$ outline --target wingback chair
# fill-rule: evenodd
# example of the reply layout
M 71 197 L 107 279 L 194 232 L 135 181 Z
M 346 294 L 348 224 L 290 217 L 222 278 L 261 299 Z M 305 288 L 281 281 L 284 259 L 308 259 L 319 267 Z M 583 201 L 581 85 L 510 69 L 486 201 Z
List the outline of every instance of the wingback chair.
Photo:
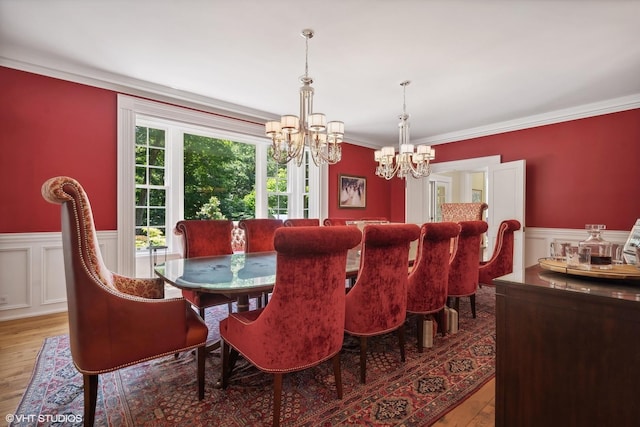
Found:
M 245 236 L 245 253 L 259 252 L 274 251 L 274 235 L 276 230 L 283 226 L 283 221 L 279 219 L 245 219 L 238 222 L 238 227 L 244 230 Z
M 274 374 L 273 426 L 279 425 L 283 374 L 309 368 L 332 358 L 338 397 L 342 399 L 342 387 L 340 365 L 340 354 L 344 337 L 345 297 L 344 285 L 347 251 L 360 241 L 362 235 L 358 229 L 351 227 L 284 227 L 275 231 L 274 243 L 277 254 L 276 278 L 270 303 L 264 308 L 246 312 L 234 313 L 220 323 L 220 334 L 223 340 L 223 389 L 229 385 L 231 348 L 262 371 Z
M 201 318 L 192 310 L 183 298 L 164 299 L 164 283 L 159 279 L 140 279 L 128 278 L 109 271 L 102 260 L 89 200 L 82 186 L 72 178 L 61 176 L 46 180 L 41 189 L 43 198 L 52 203 L 61 204 L 62 240 L 66 283 L 71 355 L 76 368 L 83 375 L 84 387 L 84 424 L 93 426 L 98 390 L 98 375 L 138 363 L 196 348 L 197 368 L 198 398 L 204 398 L 204 380 L 205 346 L 208 330 Z
M 301 218 L 297 219 L 288 219 L 284 221 L 284 226 L 289 226 L 287 227 L 296 226 L 319 226 L 320 222 L 318 218 Z
M 444 203 L 441 205 L 442 219 L 443 222 L 478 221 L 483 220 L 484 211 L 488 208 L 488 204 L 484 203 L 477 203 Z
M 502 221 L 499 227 L 494 250 L 491 258 L 486 262 L 481 264 L 479 268 L 479 284 L 493 285 L 493 279 L 513 272 L 514 238 L 514 232 L 520 229 L 521 225 L 519 221 L 512 219 Z
M 484 221 L 459 221 L 461 227 L 460 234 L 455 240 L 455 247 L 450 264 L 448 286 L 448 298 L 455 298 L 455 303 L 454 308 L 459 312 L 459 298 L 469 296 L 471 304 L 472 316 L 476 319 L 475 296 L 478 287 L 479 271 L 479 249 L 481 242 L 482 234 L 487 231 L 489 225 Z
M 404 322 L 406 318 L 408 270 L 410 242 L 417 239 L 421 229 L 415 224 L 387 224 L 383 225 L 368 225 L 364 226 L 361 250 L 361 263 L 356 281 L 346 296 L 345 331 L 349 334 L 360 338 L 360 381 L 366 383 L 367 338 L 391 332 L 397 330 L 402 361 L 405 361 L 404 336 Z
M 484 220 L 484 211 L 488 209 L 488 204 L 483 202 L 473 202 L 469 203 L 444 203 L 441 205 L 442 221 L 447 222 L 474 221 L 480 221 Z M 479 247 L 479 254 L 481 260 L 482 256 L 484 250 L 481 244 Z M 450 247 L 451 251 L 453 252 L 455 242 L 452 239 Z
M 450 240 L 458 236 L 461 228 L 459 224 L 451 222 L 441 222 L 439 223 L 426 223 L 422 225 L 418 245 L 416 259 L 408 278 L 407 293 L 407 312 L 416 314 L 417 328 L 417 344 L 419 352 L 423 352 L 424 344 L 423 326 L 429 315 L 438 314 L 438 324 L 444 327 L 444 309 L 447 301 L 450 254 Z
M 232 238 L 233 222 L 229 220 L 182 220 L 177 222 L 175 229 L 175 234 L 183 236 L 183 254 L 184 258 L 188 258 L 221 255 L 228 255 L 233 254 L 232 243 Z M 225 304 L 229 305 L 229 312 L 232 308 L 231 303 L 235 300 L 225 295 L 205 292 L 201 292 L 196 290 L 182 290 L 183 297 L 189 301 L 198 311 L 203 320 L 205 316 L 205 308 Z

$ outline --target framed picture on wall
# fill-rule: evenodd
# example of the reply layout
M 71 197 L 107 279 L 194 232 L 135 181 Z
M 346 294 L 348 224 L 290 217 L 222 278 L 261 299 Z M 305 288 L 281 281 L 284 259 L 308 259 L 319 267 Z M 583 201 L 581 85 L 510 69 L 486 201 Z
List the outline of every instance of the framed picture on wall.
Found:
M 477 189 L 472 189 L 472 202 L 479 203 L 479 202 L 483 202 L 483 190 Z
M 364 177 L 345 175 L 339 175 L 339 181 L 338 185 L 339 193 L 339 208 L 366 208 L 366 178 Z

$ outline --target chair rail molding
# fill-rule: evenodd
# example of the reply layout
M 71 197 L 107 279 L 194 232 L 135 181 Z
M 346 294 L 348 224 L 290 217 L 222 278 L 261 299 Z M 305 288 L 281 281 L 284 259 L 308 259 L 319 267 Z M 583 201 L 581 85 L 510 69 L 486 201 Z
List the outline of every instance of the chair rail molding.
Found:
M 0 321 L 10 320 L 66 311 L 66 290 L 61 235 L 59 231 L 45 233 L 8 233 L 0 234 Z M 549 256 L 550 243 L 555 240 L 561 240 L 576 243 L 587 238 L 585 229 L 570 229 L 527 227 L 525 235 L 525 266 L 535 265 L 540 258 Z M 101 251 L 108 268 L 115 270 L 118 263 L 118 231 L 97 231 Z M 628 237 L 630 230 L 606 230 L 603 237 L 612 243 L 624 244 Z M 142 265 L 149 266 L 149 259 L 147 255 L 136 260 Z M 169 253 L 167 259 L 179 256 Z
M 47 232 L 45 233 L 8 233 L 0 234 L 0 321 L 16 319 L 66 311 L 66 289 L 61 232 Z M 99 231 L 97 234 L 100 248 L 107 267 L 114 268 L 117 263 L 117 231 Z

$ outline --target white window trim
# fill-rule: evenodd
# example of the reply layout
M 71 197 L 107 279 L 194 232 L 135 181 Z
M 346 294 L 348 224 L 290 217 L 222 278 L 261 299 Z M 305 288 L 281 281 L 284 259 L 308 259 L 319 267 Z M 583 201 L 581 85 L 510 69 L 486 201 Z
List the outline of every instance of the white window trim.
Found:
M 263 125 L 229 117 L 221 116 L 139 98 L 118 94 L 117 106 L 118 110 L 117 119 L 118 132 L 117 151 L 118 166 L 117 205 L 118 273 L 134 277 L 136 262 L 135 237 L 135 184 L 135 141 L 135 129 L 137 116 L 145 116 L 190 124 L 216 130 L 221 136 L 228 134 L 228 138 L 233 140 L 239 134 L 248 139 L 265 140 Z M 324 165 L 318 168 L 312 167 L 311 179 L 318 179 L 317 200 L 310 200 L 310 209 L 315 205 L 320 218 L 326 217 L 328 210 L 328 167 Z M 258 169 L 256 173 L 256 186 L 263 185 L 266 178 L 266 162 L 257 163 Z M 256 217 L 267 217 L 267 201 L 256 199 L 257 208 Z M 255 144 L 257 153 L 267 150 L 267 144 Z

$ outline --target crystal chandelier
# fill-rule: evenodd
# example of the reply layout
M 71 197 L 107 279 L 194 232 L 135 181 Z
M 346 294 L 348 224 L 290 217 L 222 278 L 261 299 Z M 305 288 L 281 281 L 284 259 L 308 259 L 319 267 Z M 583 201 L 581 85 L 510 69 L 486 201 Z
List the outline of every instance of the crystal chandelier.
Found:
M 304 29 L 301 34 L 305 39 L 305 74 L 299 78 L 303 85 L 300 89 L 300 115 L 282 115 L 280 121 L 270 121 L 265 124 L 266 135 L 272 139 L 271 156 L 280 164 L 284 164 L 294 159 L 299 167 L 302 163 L 305 145 L 307 145 L 315 164 L 335 164 L 341 160 L 341 145 L 344 134 L 344 123 L 340 121 L 332 121 L 327 123 L 325 115 L 321 113 L 313 113 L 313 98 L 314 90 L 311 86 L 313 80 L 308 74 L 308 41 L 315 35 L 312 29 Z
M 427 145 L 419 145 L 415 147 L 410 142 L 409 121 L 408 123 L 409 116 L 406 112 L 406 86 L 410 84 L 410 81 L 404 81 L 400 83 L 403 87 L 403 112 L 399 117 L 400 121 L 398 125 L 399 129 L 399 152 L 396 154 L 394 146 L 387 146 L 374 152 L 374 157 L 378 164 L 376 168 L 376 175 L 389 180 L 397 174 L 397 178 L 405 178 L 410 174 L 416 178 L 420 178 L 429 176 L 431 172 L 430 160 L 435 159 L 435 150 Z

